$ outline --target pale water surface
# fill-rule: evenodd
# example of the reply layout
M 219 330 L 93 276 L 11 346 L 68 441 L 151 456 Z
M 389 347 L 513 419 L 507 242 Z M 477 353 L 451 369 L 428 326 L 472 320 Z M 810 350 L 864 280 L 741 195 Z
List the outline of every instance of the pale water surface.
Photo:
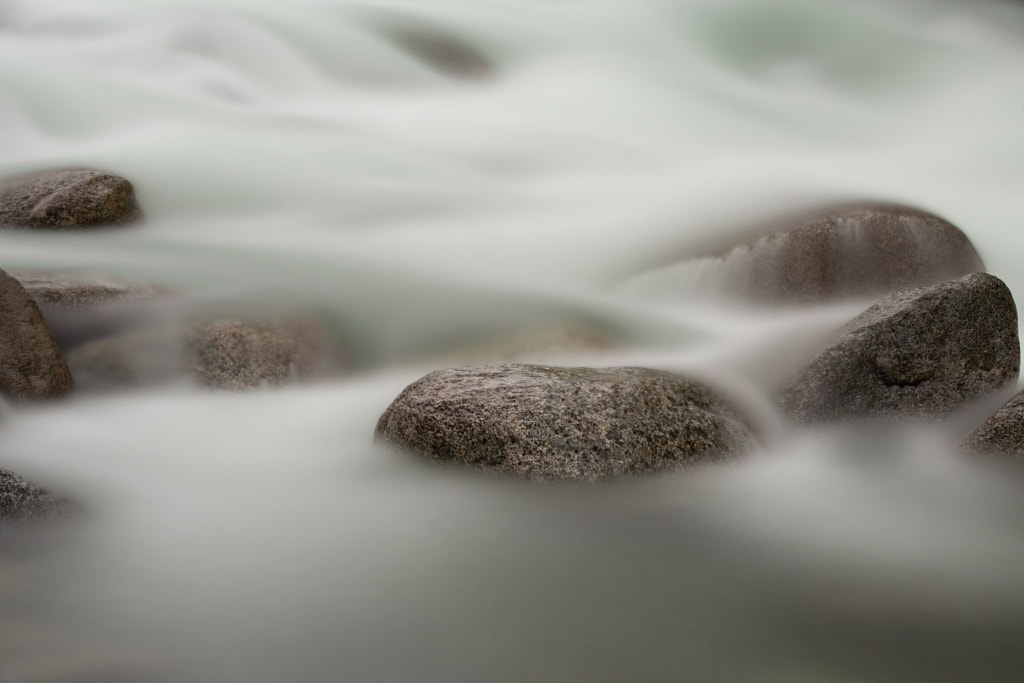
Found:
M 716 266 L 685 260 L 771 216 L 829 201 L 867 198 L 921 206 L 958 224 L 1018 298 L 1024 293 L 1024 89 L 1024 4 L 998 1 L 648 0 L 185 1 L 0 0 L 0 175 L 67 165 L 107 167 L 133 180 L 148 220 L 138 228 L 77 234 L 0 234 L 0 268 L 78 269 L 140 279 L 177 291 L 185 306 L 263 305 L 315 313 L 331 327 L 340 371 L 316 384 L 230 396 L 175 384 L 117 394 L 81 394 L 58 405 L 5 409 L 0 430 L 0 464 L 84 502 L 87 518 L 55 530 L 0 536 L 0 681 L 709 681 L 1020 680 L 1024 665 L 1024 479 L 1015 467 L 956 460 L 949 447 L 984 416 L 981 408 L 941 429 L 784 433 L 763 394 L 868 302 L 804 311 L 745 311 L 707 299 Z M 533 358 L 571 365 L 635 364 L 690 371 L 721 385 L 759 417 L 766 438 L 763 450 L 742 464 L 605 487 L 533 486 L 437 470 L 373 445 L 374 421 L 404 385 L 432 369 L 517 348 L 534 348 Z M 548 345 L 543 340 L 614 339 L 614 344 Z

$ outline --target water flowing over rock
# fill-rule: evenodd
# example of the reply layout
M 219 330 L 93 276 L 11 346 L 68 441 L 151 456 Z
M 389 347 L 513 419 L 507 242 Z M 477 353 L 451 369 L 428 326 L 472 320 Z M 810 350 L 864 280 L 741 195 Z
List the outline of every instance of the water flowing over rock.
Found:
M 38 306 L 19 282 L 0 269 L 0 368 L 0 390 L 16 399 L 36 399 L 64 395 L 72 389 L 72 378 L 67 366 L 50 332 Z
M 768 304 L 812 304 L 847 298 L 875 296 L 910 288 L 934 284 L 986 269 L 971 242 L 961 230 L 941 218 L 919 210 L 899 207 L 860 207 L 834 211 L 817 217 L 796 228 L 766 236 L 748 245 L 739 247 L 722 257 L 726 266 L 726 289 L 736 289 L 742 297 L 753 302 Z
M 436 461 L 469 465 L 531 479 L 600 480 L 722 460 L 750 450 L 756 441 L 750 426 L 733 408 L 697 383 L 669 373 L 641 368 L 567 368 L 533 365 L 503 364 L 434 371 L 407 387 L 380 417 L 376 429 L 376 439 L 428 456 Z
M 939 418 L 950 414 L 971 402 L 998 390 L 1017 379 L 1020 357 L 1016 307 L 1004 282 L 988 274 L 974 274 L 950 282 L 889 295 L 849 323 L 832 345 L 804 368 L 777 396 L 779 406 L 796 423 L 838 422 L 872 418 Z
M 13 472 L 0 468 L 0 526 L 11 523 L 42 522 L 55 519 L 73 508 L 71 503 L 42 488 L 32 484 Z
M 1024 456 L 1024 392 L 1020 392 L 1013 397 L 967 437 L 961 446 L 963 451 L 1010 456 Z
M 105 171 L 90 169 L 67 169 L 16 176 L 0 182 L 0 225 L 55 229 L 79 227 L 129 224 L 141 220 L 142 214 L 131 183 L 123 177 Z
M 10 275 L 19 281 L 41 308 L 51 308 L 59 310 L 76 310 L 102 304 L 130 300 L 143 300 L 156 298 L 167 293 L 153 285 L 100 275 L 84 273 L 29 271 L 10 271 Z

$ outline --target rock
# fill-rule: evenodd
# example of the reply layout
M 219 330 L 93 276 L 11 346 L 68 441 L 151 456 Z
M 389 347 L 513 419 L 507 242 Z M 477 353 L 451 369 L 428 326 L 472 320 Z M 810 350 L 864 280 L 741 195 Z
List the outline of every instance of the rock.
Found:
M 0 468 L 0 526 L 10 523 L 43 522 L 55 519 L 72 510 L 74 506 L 70 502 L 55 495 L 47 490 L 32 484 L 13 472 Z
M 393 18 L 377 21 L 380 30 L 398 46 L 411 55 L 436 70 L 449 76 L 466 79 L 479 79 L 490 75 L 495 68 L 490 60 L 469 44 L 440 28 L 423 23 L 411 21 L 407 18 Z
M 97 274 L 64 272 L 11 271 L 10 275 L 19 281 L 33 299 L 44 309 L 49 308 L 62 311 L 77 310 L 103 304 L 131 300 L 144 300 L 157 298 L 166 294 L 164 290 L 149 284 L 119 279 Z
M 68 352 L 67 358 L 80 388 L 87 390 L 105 390 L 162 383 L 179 379 L 187 379 L 202 386 L 223 389 L 246 389 L 264 386 L 279 386 L 294 382 L 314 379 L 324 371 L 327 364 L 326 335 L 320 325 L 310 320 L 288 319 L 264 319 L 260 320 L 218 320 L 189 327 L 171 326 L 137 330 L 87 342 Z
M 750 450 L 756 441 L 751 429 L 736 411 L 701 385 L 670 373 L 641 368 L 590 369 L 511 364 L 475 366 L 431 372 L 405 389 L 379 418 L 375 433 L 377 440 L 420 453 L 436 461 L 468 465 L 531 479 L 595 480 L 646 473 L 729 458 Z
M 967 437 L 961 446 L 961 451 L 1009 456 L 1024 456 L 1024 392 L 1020 392 L 1013 397 Z
M 933 419 L 949 415 L 969 403 L 999 390 L 1017 379 L 1020 357 L 1016 309 L 1011 294 L 1002 281 L 988 274 L 974 274 L 948 282 L 889 295 L 849 323 L 841 332 L 838 339 L 806 367 L 775 397 L 784 414 L 795 423 L 840 422 L 871 418 L 912 418 Z
M 71 374 L 52 337 L 39 308 L 19 282 L 0 269 L 0 390 L 18 400 L 36 399 L 59 396 L 68 393 L 72 388 Z
M 0 225 L 52 229 L 107 225 L 122 225 L 139 221 L 143 217 L 131 183 L 123 177 L 103 171 L 91 169 L 67 169 L 16 176 L 0 183 Z
M 961 230 L 941 218 L 916 209 L 880 206 L 847 208 L 826 213 L 804 223 L 798 227 L 766 236 L 720 256 L 724 266 L 725 289 L 757 304 L 812 304 L 848 298 L 879 296 L 891 292 L 938 283 L 972 273 L 985 271 L 985 266 L 970 241 Z

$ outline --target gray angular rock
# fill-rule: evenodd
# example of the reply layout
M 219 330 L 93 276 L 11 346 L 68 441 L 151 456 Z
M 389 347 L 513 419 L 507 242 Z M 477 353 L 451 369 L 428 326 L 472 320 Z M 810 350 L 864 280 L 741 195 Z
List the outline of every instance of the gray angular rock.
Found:
M 1024 391 L 1014 396 L 967 437 L 961 445 L 961 450 L 969 452 L 1024 457 Z
M 753 302 L 765 304 L 811 304 L 849 298 L 876 296 L 914 287 L 931 285 L 972 273 L 985 271 L 985 266 L 967 236 L 955 226 L 932 214 L 912 208 L 887 206 L 870 206 L 839 209 L 824 213 L 794 228 L 768 235 L 721 256 L 726 266 L 726 288 Z
M 55 519 L 72 510 L 73 506 L 70 502 L 55 495 L 47 490 L 32 484 L 13 472 L 0 468 L 0 526 L 11 523 L 43 522 Z
M 141 220 L 142 214 L 131 183 L 121 176 L 97 169 L 63 169 L 23 175 L 6 179 L 0 183 L 0 225 L 48 229 L 127 224 Z
M 933 419 L 943 417 L 1017 380 L 1020 360 L 1016 307 L 1004 282 L 988 274 L 974 274 L 948 282 L 889 295 L 849 323 L 840 333 L 839 338 L 776 394 L 777 403 L 790 420 L 797 423 L 840 422 L 873 418 L 910 418 Z
M 434 371 L 407 387 L 381 415 L 374 434 L 379 441 L 423 454 L 436 461 L 468 465 L 531 479 L 596 480 L 640 474 L 730 458 L 750 450 L 756 442 L 753 430 L 735 409 L 699 384 L 670 373 L 641 368 L 590 369 L 513 364 L 475 366 Z
M 37 305 L 19 282 L 0 269 L 0 390 L 13 398 L 21 400 L 53 397 L 65 394 L 73 388 L 71 375 Z

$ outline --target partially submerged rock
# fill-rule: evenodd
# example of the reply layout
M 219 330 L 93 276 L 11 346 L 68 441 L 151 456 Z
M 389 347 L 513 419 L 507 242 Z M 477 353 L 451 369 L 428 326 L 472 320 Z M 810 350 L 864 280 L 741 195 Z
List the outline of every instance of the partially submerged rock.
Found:
M 905 207 L 869 206 L 830 211 L 793 228 L 774 233 L 720 255 L 724 268 L 724 288 L 752 302 L 764 304 L 811 304 L 851 298 L 877 296 L 914 287 L 931 285 L 972 273 L 986 271 L 983 262 L 966 235 L 952 224 L 930 213 Z
M 666 372 L 640 368 L 595 369 L 506 364 L 476 366 L 432 372 L 404 389 L 378 421 L 375 438 L 444 463 L 458 463 L 532 479 L 596 480 L 645 473 L 725 459 L 750 450 L 755 442 L 753 431 L 739 413 L 700 384 Z
M 962 445 L 962 450 L 969 452 L 1024 457 L 1024 392 L 1020 392 L 1013 397 L 967 437 Z
M 186 379 L 202 386 L 223 389 L 247 389 L 265 386 L 281 386 L 292 382 L 313 380 L 325 371 L 328 353 L 324 330 L 315 321 L 300 319 L 226 319 L 186 327 L 170 326 L 138 330 L 89 341 L 67 352 L 68 362 L 81 388 L 100 390 L 139 386 Z
M 788 419 L 798 423 L 839 422 L 872 418 L 940 418 L 1000 389 L 1017 379 L 1020 359 L 1016 309 L 1011 295 L 1004 282 L 988 274 L 974 274 L 949 282 L 887 296 L 848 324 L 840 333 L 838 339 L 804 369 L 777 394 L 777 402 Z
M 103 304 L 133 300 L 145 300 L 152 299 L 165 295 L 165 291 L 151 284 L 89 273 L 49 271 L 10 271 L 9 274 L 20 282 L 40 307 L 64 311 L 81 309 Z
M 140 221 L 143 215 L 136 199 L 133 186 L 127 179 L 109 172 L 92 169 L 64 169 L 23 175 L 0 181 L 0 225 L 52 229 L 109 225 L 123 225 Z
M 47 490 L 32 484 L 13 472 L 0 468 L 0 526 L 11 523 L 42 522 L 53 520 L 72 510 L 73 506 L 70 502 L 59 497 Z
M 463 40 L 439 27 L 403 18 L 383 21 L 377 21 L 383 33 L 393 40 L 396 45 L 432 68 L 447 75 L 467 79 L 476 79 L 488 76 L 493 72 L 494 67 L 490 60 L 478 50 Z
M 21 400 L 55 397 L 68 393 L 72 388 L 71 375 L 37 305 L 19 282 L 0 269 L 0 368 L 0 390 L 13 398 Z

